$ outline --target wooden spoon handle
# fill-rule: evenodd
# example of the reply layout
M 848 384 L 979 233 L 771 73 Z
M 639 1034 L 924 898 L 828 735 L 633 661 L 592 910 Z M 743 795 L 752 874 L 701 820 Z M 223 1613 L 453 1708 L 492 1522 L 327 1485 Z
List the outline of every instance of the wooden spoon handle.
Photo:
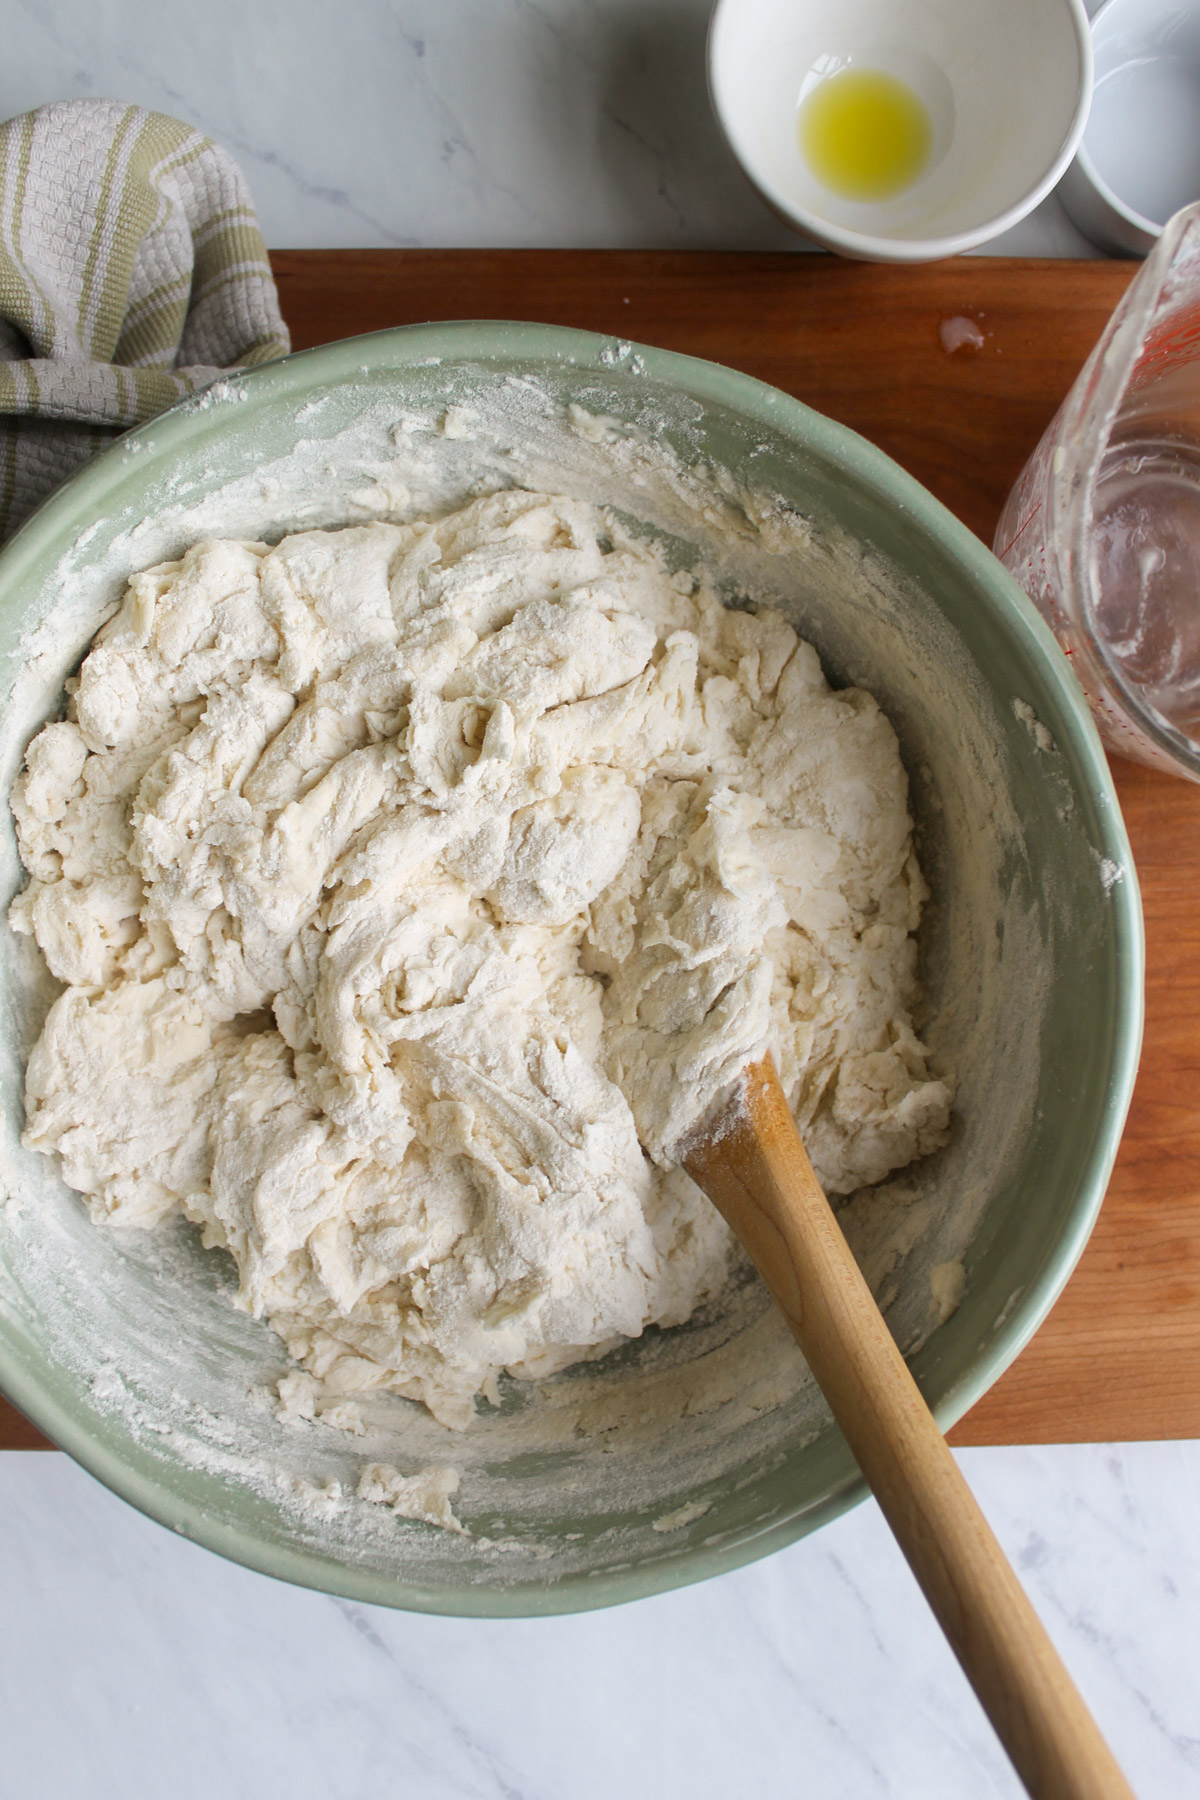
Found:
M 885 1324 L 809 1162 L 770 1059 L 752 1065 L 724 1112 L 681 1148 L 683 1165 L 723 1214 L 755 1263 L 781 1308 L 931 1607 L 1028 1791 L 1037 1800 L 1134 1800 L 1131 1790 L 993 1535 Z

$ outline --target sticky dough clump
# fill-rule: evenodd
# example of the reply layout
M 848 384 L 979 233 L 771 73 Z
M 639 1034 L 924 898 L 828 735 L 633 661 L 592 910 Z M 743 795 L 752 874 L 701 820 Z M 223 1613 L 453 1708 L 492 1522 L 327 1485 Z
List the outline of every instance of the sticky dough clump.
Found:
M 180 1210 L 237 1261 L 240 1305 L 268 1318 L 294 1358 L 340 1396 L 383 1387 L 424 1402 L 445 1425 L 462 1427 L 502 1371 L 536 1377 L 689 1314 L 725 1282 L 732 1245 L 723 1222 L 670 1156 L 672 1144 L 750 1057 L 770 1046 L 822 1180 L 836 1194 L 873 1182 L 944 1141 L 951 1098 L 914 1033 L 915 929 L 923 900 L 895 735 L 870 695 L 829 689 L 814 651 L 774 612 L 727 610 L 704 575 L 670 574 L 654 547 L 587 503 L 507 490 L 432 522 L 301 533 L 277 545 L 210 541 L 136 578 L 73 682 L 66 716 L 35 738 L 11 800 L 30 881 L 10 912 L 64 984 L 28 1065 L 26 1145 L 51 1153 L 101 1222 L 147 1228 Z

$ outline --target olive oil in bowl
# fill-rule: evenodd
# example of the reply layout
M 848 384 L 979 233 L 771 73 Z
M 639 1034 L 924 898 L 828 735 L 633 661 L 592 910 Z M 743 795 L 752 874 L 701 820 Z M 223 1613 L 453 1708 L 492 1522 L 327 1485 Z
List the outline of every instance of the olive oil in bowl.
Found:
M 800 149 L 814 175 L 828 190 L 847 200 L 868 203 L 893 199 L 910 188 L 927 168 L 933 144 L 933 128 L 928 112 L 916 93 L 896 76 L 850 66 L 821 80 L 802 102 L 797 118 Z

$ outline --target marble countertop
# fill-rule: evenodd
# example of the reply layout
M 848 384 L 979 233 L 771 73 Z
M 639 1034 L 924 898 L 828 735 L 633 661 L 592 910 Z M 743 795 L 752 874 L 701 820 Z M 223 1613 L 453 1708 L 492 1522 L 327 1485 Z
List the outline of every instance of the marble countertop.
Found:
M 6 1800 L 108 1800 L 148 1791 L 183 1800 L 266 1795 L 332 1800 L 377 1789 L 432 1800 L 703 1800 L 779 1791 L 837 1800 L 987 1800 L 1021 1791 L 871 1504 L 770 1560 L 703 1586 L 604 1614 L 522 1623 L 463 1622 L 388 1613 L 283 1586 L 214 1558 L 140 1518 L 60 1455 L 0 1454 L 0 1583 L 7 1627 L 0 1640 L 0 1789 Z M 702 65 L 709 0 L 270 0 L 132 0 L 120 9 L 78 0 L 1 0 L 0 115 L 78 95 L 128 98 L 186 119 L 224 143 L 245 167 L 272 246 L 505 245 L 803 249 L 746 187 L 710 118 Z M 961 1462 L 1143 1800 L 1200 1794 L 1200 1444 L 970 1450 Z M 1044 256 L 1095 255 L 1052 198 L 989 251 Z
M 1021 1790 L 872 1502 L 772 1558 L 707 1584 L 614 1610 L 543 1621 L 463 1621 L 389 1612 L 286 1586 L 217 1559 L 139 1516 L 60 1455 L 0 1454 L 0 1586 L 6 1628 L 0 1638 L 0 1792 L 8 1800 L 122 1800 L 147 1793 L 177 1800 L 343 1800 L 375 1792 L 424 1800 L 702 1800 L 783 1793 L 811 1800 L 1018 1800 Z M 1200 1443 L 967 1450 L 959 1460 L 1141 1800 L 1185 1800 L 1200 1792 L 1197 1643 L 1200 1614 Z
M 238 158 L 251 183 L 269 246 L 494 246 L 797 249 L 805 247 L 754 195 L 733 160 L 711 114 L 706 87 L 705 43 L 711 0 L 340 0 L 249 0 L 131 0 L 99 8 L 90 0 L 0 0 L 0 16 L 9 20 L 0 70 L 0 117 L 58 98 L 124 98 L 174 115 L 212 135 Z M 1096 255 L 1052 197 L 988 251 L 1040 256 Z

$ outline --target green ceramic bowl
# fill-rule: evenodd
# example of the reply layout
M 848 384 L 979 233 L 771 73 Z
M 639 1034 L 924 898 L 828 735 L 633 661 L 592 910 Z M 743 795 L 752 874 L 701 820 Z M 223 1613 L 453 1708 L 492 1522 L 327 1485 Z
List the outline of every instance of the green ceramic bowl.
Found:
M 878 450 L 780 393 L 724 368 L 591 335 L 538 326 L 466 323 L 404 329 L 324 348 L 234 378 L 122 439 L 58 491 L 0 555 L 0 784 L 6 793 L 31 735 L 61 702 L 61 686 L 128 575 L 210 534 L 276 538 L 289 528 L 421 510 L 514 479 L 589 494 L 644 522 L 679 563 L 706 556 L 730 591 L 779 604 L 818 646 L 832 680 L 870 686 L 893 719 L 909 771 L 921 860 L 933 892 L 921 937 L 930 1042 L 960 1084 L 953 1143 L 846 1210 L 847 1227 L 938 1419 L 947 1427 L 999 1376 L 1042 1321 L 1079 1255 L 1101 1203 L 1134 1079 L 1141 1025 L 1142 936 L 1135 875 L 1100 743 L 1063 656 L 1019 589 L 982 545 Z M 787 1544 L 862 1498 L 863 1483 L 759 1284 L 746 1277 L 705 1315 L 538 1386 L 515 1385 L 464 1434 L 448 1434 L 407 1401 L 380 1400 L 363 1439 L 276 1418 L 270 1392 L 286 1364 L 272 1332 L 233 1309 L 231 1268 L 182 1228 L 147 1234 L 95 1228 L 48 1160 L 21 1150 L 23 1064 L 52 991 L 28 942 L 0 929 L 0 1083 L 4 1137 L 0 1215 L 0 1385 L 34 1422 L 111 1488 L 169 1527 L 264 1572 L 362 1600 L 471 1616 L 567 1611 L 634 1598 L 727 1570 Z M 398 1519 L 353 1497 L 363 1462 L 457 1465 L 466 1537 Z M 930 1271 L 961 1257 L 967 1274 L 962 1304 L 939 1326 Z M 22 883 L 7 811 L 0 843 L 4 900 Z

